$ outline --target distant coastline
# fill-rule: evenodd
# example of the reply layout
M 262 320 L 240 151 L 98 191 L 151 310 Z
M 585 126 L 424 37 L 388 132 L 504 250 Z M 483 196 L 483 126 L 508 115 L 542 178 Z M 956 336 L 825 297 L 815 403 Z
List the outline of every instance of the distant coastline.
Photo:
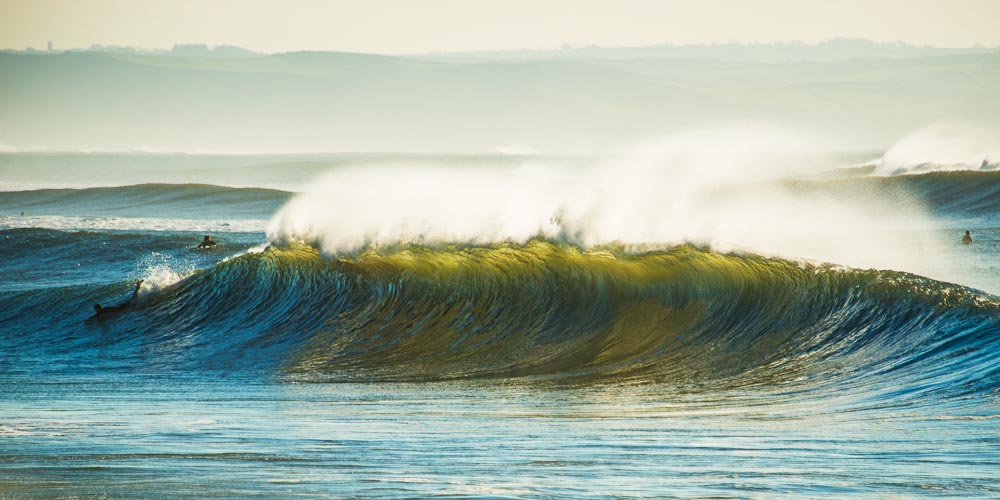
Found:
M 911 58 L 948 55 L 999 53 L 1000 48 L 977 45 L 966 47 L 948 47 L 908 44 L 903 42 L 881 43 L 861 38 L 836 38 L 813 44 L 796 41 L 788 41 L 772 43 L 734 42 L 707 44 L 662 44 L 635 46 L 566 45 L 556 48 L 513 49 L 488 51 L 464 51 L 397 53 L 322 51 L 259 52 L 234 45 L 212 45 L 196 43 L 177 44 L 169 49 L 155 49 L 129 46 L 96 44 L 82 48 L 78 47 L 63 49 L 8 48 L 0 49 L 0 53 L 38 55 L 88 52 L 151 56 L 199 58 L 252 58 L 294 53 L 350 54 L 407 58 L 463 61 L 574 59 L 613 59 L 652 58 L 766 61 L 811 60 L 826 61 L 847 60 L 859 58 Z

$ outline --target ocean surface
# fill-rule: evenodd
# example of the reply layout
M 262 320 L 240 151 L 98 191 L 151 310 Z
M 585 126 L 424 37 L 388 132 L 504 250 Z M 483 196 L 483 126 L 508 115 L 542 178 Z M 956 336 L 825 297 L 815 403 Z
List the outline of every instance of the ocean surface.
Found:
M 807 177 L 730 183 L 697 193 L 682 211 L 676 195 L 654 211 L 644 198 L 599 194 L 628 202 L 552 208 L 539 202 L 571 196 L 546 190 L 491 206 L 492 191 L 461 196 L 462 177 L 427 196 L 379 198 L 377 193 L 427 189 L 410 181 L 394 187 L 364 173 L 404 159 L 433 178 L 443 168 L 525 173 L 520 158 L 390 157 L 261 158 L 0 154 L 0 494 L 0 498 L 605 498 L 999 498 L 1000 478 L 1000 172 L 974 169 L 883 177 L 863 168 Z M 92 318 L 95 304 L 130 304 L 119 311 Z M 203 234 L 211 234 L 219 246 L 198 251 Z M 128 301 L 137 280 L 143 280 L 134 303 Z M 683 225 L 681 238 L 660 237 Z M 454 193 L 462 206 L 440 202 Z M 960 243 L 967 229 L 975 243 Z

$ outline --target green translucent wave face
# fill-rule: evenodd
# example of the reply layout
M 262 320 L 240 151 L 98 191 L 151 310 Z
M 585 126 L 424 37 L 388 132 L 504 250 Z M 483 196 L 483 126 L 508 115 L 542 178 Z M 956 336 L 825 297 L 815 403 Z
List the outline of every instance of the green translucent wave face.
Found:
M 213 286 L 261 287 L 262 280 L 276 301 L 245 316 L 261 318 L 280 313 L 287 321 L 272 324 L 256 335 L 292 335 L 300 340 L 281 359 L 282 371 L 294 377 L 322 380 L 416 380 L 466 378 L 525 377 L 579 381 L 602 380 L 674 384 L 772 385 L 828 372 L 843 378 L 921 355 L 948 335 L 982 336 L 996 330 L 997 303 L 990 296 L 901 273 L 842 269 L 748 255 L 722 254 L 687 246 L 635 253 L 618 246 L 582 252 L 579 248 L 534 240 L 523 246 L 449 247 L 400 246 L 364 253 L 349 259 L 324 259 L 313 247 L 295 246 L 238 258 L 209 273 Z

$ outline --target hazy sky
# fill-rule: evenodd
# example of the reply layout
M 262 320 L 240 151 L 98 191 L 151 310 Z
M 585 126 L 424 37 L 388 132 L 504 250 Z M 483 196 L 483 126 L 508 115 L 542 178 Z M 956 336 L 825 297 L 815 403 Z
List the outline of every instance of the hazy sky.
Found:
M 840 37 L 866 38 L 882 42 L 902 41 L 913 44 L 943 46 L 1000 45 L 1000 0 L 583 0 L 283 0 L 0 0 L 0 48 L 42 48 L 51 40 L 56 49 L 79 48 L 94 44 L 125 45 L 146 48 L 169 48 L 177 43 L 232 44 L 263 52 L 322 50 L 397 53 L 557 47 L 563 44 L 615 46 L 645 45 L 663 43 L 697 43 L 796 40 L 814 42 Z

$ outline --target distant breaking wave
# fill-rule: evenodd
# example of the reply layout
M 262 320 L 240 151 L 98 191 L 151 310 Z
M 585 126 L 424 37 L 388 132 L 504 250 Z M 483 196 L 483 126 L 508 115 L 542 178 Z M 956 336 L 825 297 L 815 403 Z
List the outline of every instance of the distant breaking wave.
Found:
M 976 170 L 985 171 L 995 171 L 1000 169 L 1000 130 L 988 127 L 977 127 L 955 124 L 937 124 L 915 131 L 896 142 L 877 162 L 874 175 L 896 175 L 917 174 L 940 171 Z
M 875 209 L 890 212 L 900 200 L 915 203 L 934 216 L 944 218 L 990 218 L 1000 216 L 1000 172 L 990 171 L 970 171 L 963 170 L 931 172 L 915 175 L 884 177 L 850 177 L 835 179 L 813 180 L 805 179 L 784 181 L 787 188 L 808 196 L 831 196 L 846 200 L 861 200 Z

